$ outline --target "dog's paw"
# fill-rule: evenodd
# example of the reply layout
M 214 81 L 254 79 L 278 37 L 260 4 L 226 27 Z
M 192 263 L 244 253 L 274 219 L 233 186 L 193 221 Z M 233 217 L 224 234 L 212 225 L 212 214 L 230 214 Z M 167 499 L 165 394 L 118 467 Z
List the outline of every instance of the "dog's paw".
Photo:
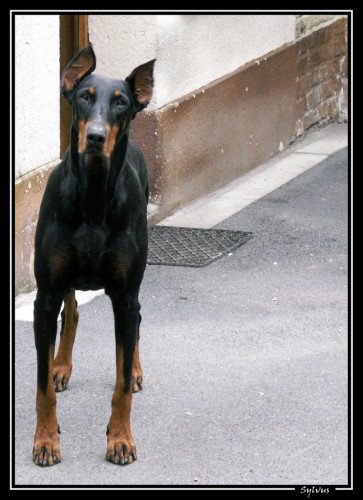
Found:
M 108 436 L 107 445 L 106 460 L 112 463 L 119 465 L 125 465 L 130 464 L 137 459 L 136 448 L 133 441 L 132 437 L 124 438 L 120 436 L 111 436 L 109 433 L 109 426 L 107 429 Z
M 56 392 L 61 392 L 66 390 L 67 389 L 72 370 L 72 365 L 59 365 L 55 363 L 54 365 L 53 372 L 54 387 Z
M 58 434 L 60 433 L 59 426 L 57 431 L 51 433 L 45 430 L 36 433 L 34 441 L 33 454 L 33 460 L 36 465 L 43 466 L 49 466 L 57 464 L 61 461 L 61 457 L 59 443 L 59 438 Z

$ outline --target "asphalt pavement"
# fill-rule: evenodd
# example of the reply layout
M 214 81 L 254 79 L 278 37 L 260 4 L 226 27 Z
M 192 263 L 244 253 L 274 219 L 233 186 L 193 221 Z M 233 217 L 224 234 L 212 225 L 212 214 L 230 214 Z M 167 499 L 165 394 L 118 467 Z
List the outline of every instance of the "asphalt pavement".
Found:
M 147 266 L 140 295 L 142 322 L 140 346 L 140 356 L 144 374 L 144 389 L 133 396 L 132 427 L 139 459 L 129 466 L 118 466 L 105 461 L 106 431 L 115 379 L 115 357 L 112 310 L 108 296 L 102 295 L 79 307 L 80 316 L 73 360 L 73 371 L 68 390 L 57 395 L 58 418 L 61 429 L 62 462 L 54 467 L 40 468 L 31 461 L 35 427 L 36 355 L 31 322 L 15 321 L 15 407 L 14 478 L 16 486 L 152 486 L 200 486 L 346 485 L 348 480 L 348 151 L 344 148 L 218 224 L 217 228 L 251 231 L 254 237 L 241 247 L 204 268 Z

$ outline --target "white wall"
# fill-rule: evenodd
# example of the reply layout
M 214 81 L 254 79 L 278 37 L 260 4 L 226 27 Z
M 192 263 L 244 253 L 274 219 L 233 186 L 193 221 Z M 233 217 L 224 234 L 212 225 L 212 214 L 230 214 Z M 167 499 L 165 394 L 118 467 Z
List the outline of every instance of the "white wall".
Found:
M 155 57 L 157 58 L 155 74 L 156 84 L 154 98 L 149 107 L 158 108 L 189 93 L 234 70 L 246 63 L 263 55 L 270 51 L 294 40 L 295 32 L 295 15 L 249 15 L 245 14 L 223 15 L 203 15 L 90 15 L 89 21 L 90 39 L 94 46 L 98 60 L 97 71 L 110 76 L 125 78 L 134 67 Z
M 15 139 L 15 176 L 18 177 L 59 158 L 60 142 L 59 95 L 59 15 L 39 15 L 15 15 Z
M 125 79 L 135 67 L 157 57 L 157 20 L 155 15 L 89 15 L 89 38 L 94 48 L 96 56 L 96 67 L 95 74 L 100 74 L 116 78 Z

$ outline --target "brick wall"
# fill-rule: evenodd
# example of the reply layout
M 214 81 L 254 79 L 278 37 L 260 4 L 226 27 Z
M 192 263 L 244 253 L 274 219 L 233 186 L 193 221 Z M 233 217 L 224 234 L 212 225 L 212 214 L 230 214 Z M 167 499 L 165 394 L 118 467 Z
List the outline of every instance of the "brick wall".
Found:
M 296 14 L 295 34 L 296 38 L 303 36 L 312 32 L 316 28 L 335 20 L 343 15 L 329 14 Z
M 348 57 L 347 48 L 348 26 L 347 18 L 341 18 L 329 25 L 316 30 L 297 41 L 297 82 L 298 86 L 296 136 L 300 135 L 307 129 L 317 123 L 323 124 L 328 121 L 347 121 L 348 77 Z

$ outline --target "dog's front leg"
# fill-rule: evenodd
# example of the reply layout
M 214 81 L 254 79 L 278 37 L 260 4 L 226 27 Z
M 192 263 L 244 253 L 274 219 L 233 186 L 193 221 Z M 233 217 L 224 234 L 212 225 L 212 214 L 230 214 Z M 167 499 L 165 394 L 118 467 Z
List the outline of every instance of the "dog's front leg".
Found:
M 137 298 L 132 296 L 121 293 L 111 294 L 115 323 L 116 353 L 116 385 L 112 400 L 112 411 L 107 431 L 107 445 L 106 460 L 116 464 L 122 465 L 131 463 L 137 458 L 135 445 L 130 426 L 130 420 L 132 396 L 131 383 L 131 377 L 136 339 L 139 317 L 139 311 L 140 307 Z
M 43 293 L 38 289 L 37 297 L 34 303 L 34 326 L 35 340 L 37 355 L 37 392 L 36 401 L 37 423 L 33 451 L 33 459 L 36 464 L 42 466 L 46 466 L 53 465 L 61 461 L 61 457 L 59 443 L 59 428 L 56 413 L 56 396 L 53 383 L 53 368 L 54 348 L 57 329 L 57 319 L 60 309 L 63 297 L 55 294 Z

